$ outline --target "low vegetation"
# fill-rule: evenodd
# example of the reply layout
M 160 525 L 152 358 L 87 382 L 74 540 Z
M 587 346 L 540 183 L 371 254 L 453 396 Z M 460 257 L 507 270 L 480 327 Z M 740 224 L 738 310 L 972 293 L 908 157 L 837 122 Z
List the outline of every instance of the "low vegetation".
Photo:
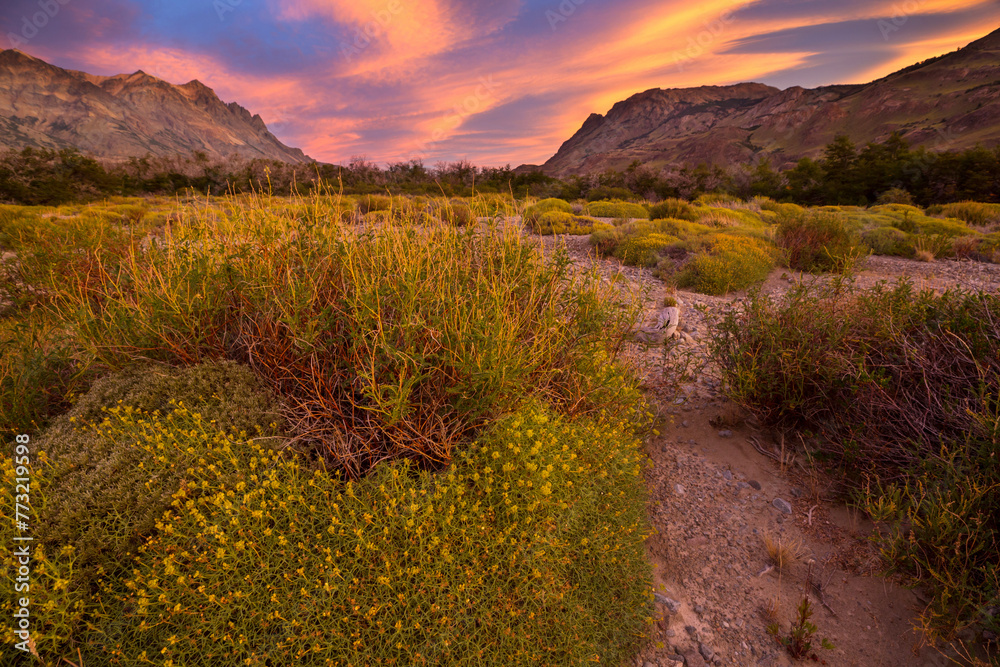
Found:
M 504 199 L 459 202 L 378 195 L 344 203 L 340 197 L 280 200 L 254 196 L 163 204 L 150 201 L 145 215 L 93 215 L 68 209 L 4 211 L 0 239 L 18 256 L 7 267 L 19 288 L 0 319 L 0 425 L 5 433 L 31 431 L 36 544 L 32 595 L 40 618 L 33 644 L 43 664 L 142 664 L 332 664 L 350 655 L 360 663 L 413 664 L 616 664 L 632 658 L 651 617 L 651 575 L 643 547 L 646 525 L 641 442 L 651 425 L 635 376 L 616 359 L 638 309 L 592 275 L 571 273 L 565 255 L 545 256 L 510 225 L 471 226 L 458 211 L 503 213 Z M 0 505 L 12 513 L 14 459 L 6 452 Z M 0 535 L 10 543 L 14 527 L 8 523 Z
M 858 504 L 885 527 L 879 539 L 889 569 L 924 584 L 933 597 L 922 616 L 928 633 L 948 637 L 967 624 L 997 632 L 1000 583 L 997 557 L 1000 509 L 1000 427 L 1000 300 L 995 294 L 954 291 L 941 294 L 916 291 L 909 282 L 864 291 L 854 290 L 849 284 L 835 283 L 824 289 L 800 287 L 779 301 L 757 294 L 720 321 L 711 349 L 722 370 L 728 395 L 770 427 L 813 433 L 815 449 L 853 488 Z

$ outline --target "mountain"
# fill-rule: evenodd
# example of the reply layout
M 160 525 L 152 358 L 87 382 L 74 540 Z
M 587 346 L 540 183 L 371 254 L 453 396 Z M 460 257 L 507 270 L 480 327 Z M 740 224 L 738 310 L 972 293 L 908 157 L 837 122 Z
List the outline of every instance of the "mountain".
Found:
M 164 156 L 202 152 L 214 159 L 235 154 L 245 158 L 264 158 L 296 163 L 312 161 L 300 150 L 286 146 L 270 133 L 262 119 L 235 103 L 224 104 L 212 90 L 197 80 L 181 85 L 173 85 L 143 72 L 105 77 L 60 68 L 13 49 L 0 51 L 0 149 L 31 147 L 58 149 L 73 147 L 100 158 L 115 159 L 147 155 Z
M 558 177 L 624 168 L 636 160 L 654 167 L 686 163 L 728 164 L 753 162 L 767 157 L 775 167 L 785 166 L 804 156 L 816 157 L 837 134 L 846 134 L 857 144 L 881 141 L 897 130 L 913 145 L 939 151 L 961 149 L 981 144 L 995 147 L 1000 141 L 1000 29 L 955 52 L 919 63 L 868 84 L 826 86 L 814 89 L 795 87 L 783 90 L 756 83 L 681 89 L 650 89 L 614 105 L 607 115 L 592 114 L 575 134 L 540 168 L 547 174 Z

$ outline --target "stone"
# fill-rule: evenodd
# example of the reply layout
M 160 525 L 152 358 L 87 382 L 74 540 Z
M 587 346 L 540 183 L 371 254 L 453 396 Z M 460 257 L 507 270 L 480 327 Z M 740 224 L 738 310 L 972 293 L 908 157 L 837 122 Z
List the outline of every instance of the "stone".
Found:
M 758 481 L 754 480 L 751 480 L 747 483 L 754 489 L 758 491 L 762 490 L 762 486 L 761 485 Z
M 783 513 L 791 515 L 792 509 L 790 503 L 780 498 L 776 498 L 772 501 L 772 505 Z
M 681 603 L 665 596 L 659 593 L 654 592 L 654 596 L 656 603 L 660 604 L 667 608 L 670 613 L 675 614 L 680 610 Z
M 727 469 L 722 472 L 724 478 L 728 481 L 732 481 L 733 480 L 733 476 L 731 471 Z
M 688 634 L 690 636 L 693 638 L 697 635 L 697 630 L 694 626 L 688 625 L 689 626 L 685 626 L 685 630 Z
M 685 488 L 683 485 L 679 484 L 675 484 L 674 488 L 675 492 L 678 496 L 684 496 L 686 492 Z
M 664 659 L 670 663 L 675 664 L 684 664 L 685 660 L 684 656 L 679 654 L 674 653 L 666 655 Z
M 698 649 L 700 653 L 705 660 L 709 662 L 713 661 L 715 654 L 712 648 L 703 643 L 699 643 Z
M 718 433 L 719 437 L 724 438 L 729 438 L 733 437 L 733 431 L 727 429 L 725 430 L 720 430 Z

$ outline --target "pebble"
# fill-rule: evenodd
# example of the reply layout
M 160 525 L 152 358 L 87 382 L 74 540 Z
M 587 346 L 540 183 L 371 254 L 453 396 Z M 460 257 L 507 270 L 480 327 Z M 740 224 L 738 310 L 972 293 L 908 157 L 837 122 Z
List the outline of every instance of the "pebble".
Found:
M 699 652 L 705 660 L 711 662 L 715 655 L 713 649 L 703 643 L 699 643 Z
M 685 626 L 685 630 L 692 638 L 696 636 L 697 632 L 697 630 L 694 626 L 688 625 L 689 626 Z
M 730 430 L 720 430 L 718 433 L 719 437 L 724 438 L 729 438 L 733 437 L 733 432 Z
M 668 662 L 684 664 L 685 660 L 684 656 L 679 654 L 668 654 L 665 658 Z
M 674 614 L 678 613 L 681 603 L 665 596 L 659 593 L 654 593 L 654 597 L 656 602 L 665 606 L 670 612 Z
M 792 509 L 790 503 L 780 498 L 775 498 L 772 502 L 773 506 L 785 514 L 792 514 Z
M 732 472 L 727 469 L 722 472 L 724 478 L 728 481 L 732 481 L 733 477 Z
M 748 482 L 751 487 L 758 491 L 762 490 L 762 486 L 761 485 L 758 481 L 754 480 L 751 480 Z
M 675 487 L 675 491 L 678 496 L 684 496 L 686 492 L 685 488 L 684 486 L 680 484 L 676 484 Z

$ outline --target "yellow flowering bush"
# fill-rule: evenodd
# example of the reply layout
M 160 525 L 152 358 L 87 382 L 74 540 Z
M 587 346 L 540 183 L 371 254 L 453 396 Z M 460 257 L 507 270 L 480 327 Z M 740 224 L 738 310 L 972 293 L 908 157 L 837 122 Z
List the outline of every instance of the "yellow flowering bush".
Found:
M 632 654 L 650 614 L 650 574 L 642 543 L 648 533 L 640 474 L 644 461 L 634 424 L 646 421 L 641 414 L 630 420 L 599 415 L 571 421 L 535 404 L 495 423 L 441 471 L 420 470 L 409 461 L 380 464 L 361 482 L 345 481 L 288 450 L 274 451 L 257 441 L 225 435 L 182 406 L 163 416 L 123 409 L 111 411 L 99 428 L 99 438 L 131 442 L 151 470 L 171 470 L 183 479 L 165 511 L 135 553 L 116 570 L 106 572 L 92 591 L 72 590 L 69 598 L 53 582 L 73 579 L 73 549 L 47 554 L 44 600 L 52 600 L 49 632 L 37 640 L 43 663 L 55 664 L 71 646 L 80 648 L 86 664 L 137 665 L 391 664 L 578 664 L 592 660 L 616 664 Z M 5 475 L 11 474 L 11 459 L 4 458 Z
M 676 276 L 677 284 L 681 287 L 690 288 L 706 294 L 724 294 L 731 291 L 743 289 L 764 281 L 775 266 L 773 247 L 761 240 L 748 236 L 739 236 L 727 234 L 720 234 L 713 239 L 708 250 L 699 253 L 692 258 Z

